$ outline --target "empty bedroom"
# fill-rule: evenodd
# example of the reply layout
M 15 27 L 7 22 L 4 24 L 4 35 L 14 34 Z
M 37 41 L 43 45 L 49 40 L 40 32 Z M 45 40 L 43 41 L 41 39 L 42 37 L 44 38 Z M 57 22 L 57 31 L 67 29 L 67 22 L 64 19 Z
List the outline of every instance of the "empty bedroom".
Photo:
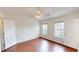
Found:
M 0 50 L 3 52 L 78 52 L 79 50 L 79 8 L 77 7 L 0 7 L 0 40 L 1 42 L 0 47 L 1 45 Z

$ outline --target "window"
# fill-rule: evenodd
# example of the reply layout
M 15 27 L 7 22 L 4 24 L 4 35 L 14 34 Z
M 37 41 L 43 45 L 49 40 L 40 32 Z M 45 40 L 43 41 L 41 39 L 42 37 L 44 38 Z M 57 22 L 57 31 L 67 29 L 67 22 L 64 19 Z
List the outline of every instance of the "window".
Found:
M 42 27 L 42 34 L 46 35 L 47 33 L 47 24 L 43 24 Z
M 55 37 L 62 38 L 64 38 L 64 22 L 57 22 L 59 23 L 55 23 Z

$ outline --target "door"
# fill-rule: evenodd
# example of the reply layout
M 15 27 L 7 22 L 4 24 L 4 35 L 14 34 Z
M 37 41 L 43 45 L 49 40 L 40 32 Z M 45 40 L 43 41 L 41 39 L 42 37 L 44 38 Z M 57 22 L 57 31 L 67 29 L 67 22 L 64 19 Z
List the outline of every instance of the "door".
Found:
M 5 45 L 5 49 L 6 49 L 16 44 L 16 40 L 15 29 L 15 24 L 14 20 L 5 20 L 3 21 L 4 23 L 4 33 Z
M 4 32 L 3 25 L 3 20 L 4 19 L 0 18 L 0 51 L 4 50 L 5 48 L 5 44 L 4 46 L 5 42 L 4 39 L 4 35 L 3 30 Z

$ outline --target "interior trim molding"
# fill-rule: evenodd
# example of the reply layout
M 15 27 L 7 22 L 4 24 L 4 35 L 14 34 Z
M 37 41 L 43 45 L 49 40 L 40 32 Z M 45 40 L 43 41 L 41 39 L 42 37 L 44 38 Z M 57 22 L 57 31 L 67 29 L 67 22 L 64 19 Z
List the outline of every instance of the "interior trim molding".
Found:
M 40 38 L 50 41 L 63 46 L 76 50 L 78 53 L 78 50 L 69 46 L 56 42 L 43 37 L 37 37 Z M 6 51 L 12 47 L 14 46 L 14 45 L 10 47 L 6 49 L 1 51 L 1 52 L 5 52 Z M 18 44 L 20 43 L 16 43 L 15 45 Z M 26 42 L 25 40 L 24 42 Z M 19 42 L 21 43 L 23 42 Z M 29 41 L 29 40 L 28 39 L 28 41 Z
M 24 41 L 17 43 L 14 45 L 6 49 L 0 51 L 3 52 L 4 52 L 11 48 L 17 44 L 19 44 L 27 41 Z M 32 39 L 30 40 L 26 40 L 29 41 L 34 40 Z M 38 38 L 33 38 L 36 39 L 41 37 L 36 37 Z
M 38 37 L 49 41 L 50 41 L 63 46 L 76 50 L 78 53 L 78 50 L 72 47 L 65 45 L 61 43 L 55 42 L 57 41 L 50 40 L 46 38 L 42 37 Z

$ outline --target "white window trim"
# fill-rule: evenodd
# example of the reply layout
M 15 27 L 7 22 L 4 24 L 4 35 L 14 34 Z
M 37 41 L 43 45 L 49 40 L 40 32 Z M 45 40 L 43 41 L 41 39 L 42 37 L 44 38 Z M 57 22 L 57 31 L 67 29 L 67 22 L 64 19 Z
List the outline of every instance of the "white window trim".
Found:
M 56 32 L 55 28 L 55 24 L 58 23 L 64 23 L 64 21 L 58 21 L 60 22 L 55 22 L 54 24 L 54 36 L 57 38 L 64 38 L 64 34 L 63 37 L 57 36 L 56 37 L 55 33 L 56 35 L 55 30 Z M 63 33 L 64 33 L 64 32 L 63 31 Z
M 49 24 L 46 23 L 42 24 L 41 28 L 42 26 L 42 33 L 43 35 L 47 35 L 48 33 L 48 25 Z M 47 25 L 46 33 L 43 33 L 43 25 Z

